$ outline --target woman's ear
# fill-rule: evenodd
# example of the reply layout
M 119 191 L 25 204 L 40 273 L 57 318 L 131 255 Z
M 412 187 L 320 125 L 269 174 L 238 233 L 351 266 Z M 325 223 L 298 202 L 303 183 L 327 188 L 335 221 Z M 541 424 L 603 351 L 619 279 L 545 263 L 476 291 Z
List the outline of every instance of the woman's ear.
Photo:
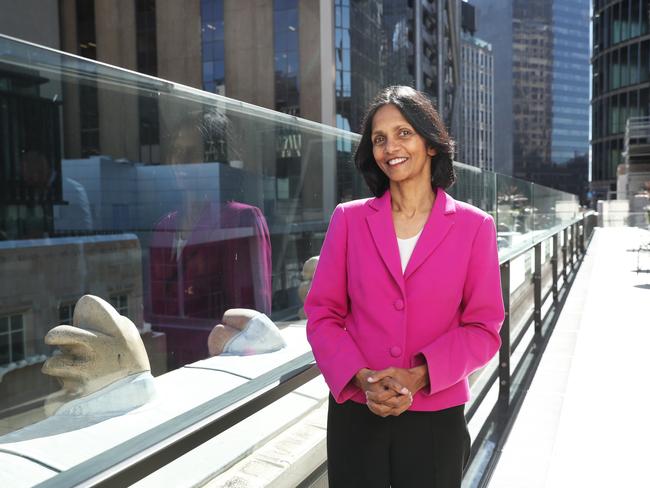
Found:
M 436 149 L 434 147 L 430 146 L 428 147 L 427 148 L 427 154 L 432 157 L 436 155 L 437 153 Z

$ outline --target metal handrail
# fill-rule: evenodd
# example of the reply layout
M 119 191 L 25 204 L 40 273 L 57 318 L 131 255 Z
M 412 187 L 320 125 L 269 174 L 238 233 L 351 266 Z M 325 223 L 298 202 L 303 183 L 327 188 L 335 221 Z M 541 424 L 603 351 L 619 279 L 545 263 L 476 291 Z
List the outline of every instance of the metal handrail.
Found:
M 472 486 L 487 487 L 491 476 L 535 373 L 586 251 L 596 225 L 597 216 L 596 212 L 588 212 L 580 219 L 501 261 L 502 290 L 506 314 L 501 333 L 502 344 L 499 353 L 499 364 L 497 370 L 491 373 L 490 378 L 475 395 L 477 402 L 471 403 L 467 413 L 471 418 L 484 400 L 498 378 L 498 399 L 480 430 L 472 445 L 468 470 L 472 477 Z M 533 282 L 534 305 L 532 312 L 526 319 L 513 342 L 510 336 L 510 262 L 531 249 L 535 251 Z M 548 291 L 542 295 L 542 272 L 541 247 L 543 240 L 552 239 L 554 253 L 552 259 L 552 284 Z M 521 342 L 531 325 L 534 325 L 534 335 L 516 367 L 511 371 L 511 354 Z M 542 307 L 549 298 L 553 302 L 543 317 L 541 313 Z M 563 264 L 560 274 L 558 267 L 560 250 Z M 558 246 L 560 232 L 564 236 L 562 248 Z M 558 288 L 561 275 L 563 285 Z
M 272 370 L 196 407 L 153 429 L 147 431 L 37 485 L 38 488 L 101 487 L 129 486 L 221 433 L 314 378 L 321 374 L 314 362 L 313 354 L 308 352 Z

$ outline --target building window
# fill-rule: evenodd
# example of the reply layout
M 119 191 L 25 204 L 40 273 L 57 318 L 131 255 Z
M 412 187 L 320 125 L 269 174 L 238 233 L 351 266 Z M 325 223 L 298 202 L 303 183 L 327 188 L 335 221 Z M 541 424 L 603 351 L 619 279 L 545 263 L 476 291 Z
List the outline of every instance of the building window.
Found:
M 95 13 L 94 2 L 90 2 L 83 0 L 76 0 L 77 27 L 77 33 L 79 48 L 79 54 L 85 58 L 96 59 L 96 41 L 95 18 Z
M 299 43 L 298 20 L 298 0 L 275 0 L 274 5 L 274 54 L 275 76 L 275 110 L 298 116 L 300 115 L 299 100 Z
M 156 18 L 156 4 L 155 0 L 136 0 L 136 27 L 137 64 L 139 72 L 153 76 L 157 75 L 157 41 Z
M 16 315 L 0 316 L 0 365 L 7 364 L 25 359 L 25 343 L 23 319 L 23 314 L 14 314 Z
M 120 294 L 118 295 L 112 295 L 109 300 L 112 306 L 116 309 L 119 314 L 124 316 L 128 316 L 128 294 Z
M 137 70 L 142 73 L 157 76 L 157 41 L 156 18 L 156 5 L 155 0 L 136 0 L 136 24 Z M 151 162 L 155 147 L 159 145 L 159 115 L 158 98 L 146 93 L 138 95 L 139 119 L 139 135 L 141 151 L 140 160 Z
M 336 95 L 339 99 L 351 96 L 351 60 L 350 29 L 350 11 L 349 0 L 337 0 L 335 6 L 336 10 L 335 23 L 335 27 L 336 43 L 335 47 L 336 61 Z M 342 109 L 345 107 L 337 107 Z
M 100 153 L 99 142 L 99 115 L 97 85 L 96 81 L 90 78 L 79 85 L 79 101 L 81 109 L 80 114 L 81 149 L 82 157 L 89 157 Z M 90 2 L 82 0 L 77 0 L 76 5 L 78 39 L 79 49 L 79 54 L 84 57 L 95 60 L 97 51 L 96 43 L 95 14 L 94 2 Z
M 225 95 L 225 62 L 224 11 L 223 0 L 201 0 L 201 26 L 202 48 L 202 71 L 203 89 L 206 91 Z
M 76 300 L 75 302 L 69 302 L 60 304 L 58 309 L 59 319 L 59 324 L 72 325 L 73 321 L 74 312 L 76 304 Z

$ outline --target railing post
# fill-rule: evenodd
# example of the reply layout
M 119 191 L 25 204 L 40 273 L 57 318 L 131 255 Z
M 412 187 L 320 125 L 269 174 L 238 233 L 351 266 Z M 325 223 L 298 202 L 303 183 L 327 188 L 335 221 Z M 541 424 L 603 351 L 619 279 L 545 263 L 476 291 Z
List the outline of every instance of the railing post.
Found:
M 552 267 L 552 294 L 554 303 L 558 303 L 558 235 L 557 233 L 552 236 L 552 243 L 553 255 L 551 259 Z
M 501 265 L 501 282 L 502 294 L 505 312 L 505 317 L 500 332 L 501 344 L 499 352 L 499 403 L 503 409 L 507 409 L 509 404 L 510 396 L 510 355 L 511 351 L 510 342 L 510 262 L 508 261 Z
M 567 239 L 566 244 L 567 260 L 567 264 L 573 272 L 573 251 L 571 248 L 573 244 L 573 225 L 570 225 L 567 229 Z
M 574 270 L 577 261 L 577 257 L 578 247 L 577 236 L 578 232 L 577 231 L 577 223 L 573 223 L 572 226 L 572 270 Z
M 541 328 L 542 322 L 541 318 L 542 296 L 542 262 L 541 257 L 542 251 L 541 247 L 543 243 L 539 242 L 534 247 L 534 271 L 533 275 L 534 295 L 534 317 L 535 335 L 541 338 Z
M 568 240 L 568 236 L 567 227 L 562 230 L 563 235 L 562 252 L 562 260 L 563 264 L 562 271 L 563 283 L 564 287 L 567 279 L 567 254 L 568 246 L 567 242 Z

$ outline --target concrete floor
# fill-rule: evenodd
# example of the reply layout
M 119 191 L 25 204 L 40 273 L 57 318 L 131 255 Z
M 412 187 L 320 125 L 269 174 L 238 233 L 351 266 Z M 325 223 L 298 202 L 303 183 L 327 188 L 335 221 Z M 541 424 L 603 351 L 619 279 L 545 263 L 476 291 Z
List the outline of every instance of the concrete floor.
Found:
M 650 370 L 650 252 L 640 254 L 639 266 L 646 272 L 637 272 L 637 250 L 641 244 L 650 242 L 650 232 L 635 228 L 612 227 L 597 229 L 526 398 L 490 483 L 491 488 L 650 487 L 650 391 L 648 381 Z

